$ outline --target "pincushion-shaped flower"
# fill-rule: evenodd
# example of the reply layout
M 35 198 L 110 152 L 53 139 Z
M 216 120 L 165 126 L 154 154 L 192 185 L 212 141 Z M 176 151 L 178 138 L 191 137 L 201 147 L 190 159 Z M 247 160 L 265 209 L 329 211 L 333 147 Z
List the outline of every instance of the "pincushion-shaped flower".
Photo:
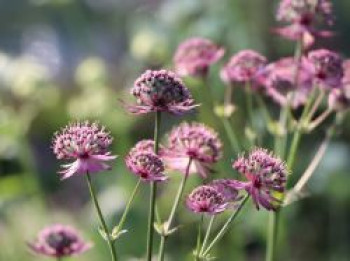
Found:
M 272 98 L 276 102 L 282 106 L 285 106 L 288 102 L 293 108 L 297 108 L 305 103 L 312 88 L 312 69 L 306 59 L 302 59 L 298 65 L 293 58 L 283 58 L 283 59 L 268 65 L 259 76 L 259 81 L 265 88 L 266 94 Z
M 281 0 L 277 13 L 277 20 L 290 24 L 282 28 L 279 28 L 275 31 L 287 39 L 294 40 L 302 39 L 307 47 L 313 44 L 315 37 L 328 37 L 332 35 L 332 33 L 328 31 L 318 29 L 321 20 L 322 21 L 329 26 L 333 24 L 332 8 L 332 4 L 330 0 Z
M 288 173 L 285 163 L 271 153 L 264 149 L 259 148 L 254 150 L 246 157 L 241 157 L 233 163 L 233 168 L 246 177 L 247 181 L 236 181 L 232 183 L 236 189 L 244 189 L 249 193 L 258 209 L 260 205 L 268 210 L 275 210 L 280 205 L 281 201 L 276 198 L 276 194 L 285 192 L 286 181 Z
M 241 197 L 239 197 L 239 192 L 232 184 L 232 180 L 230 179 L 219 179 L 217 180 L 213 180 L 209 185 L 215 188 L 224 196 L 226 201 L 229 202 L 237 201 L 241 199 Z
M 197 173 L 202 177 L 205 178 L 210 170 L 212 164 L 216 163 L 220 158 L 222 153 L 221 152 L 222 144 L 216 132 L 212 129 L 200 123 L 192 123 L 190 124 L 185 122 L 174 128 L 170 133 L 168 137 L 168 143 L 166 147 L 162 149 L 160 153 L 166 164 L 170 168 L 185 173 L 190 160 L 191 160 L 191 163 L 188 174 Z
M 128 168 L 132 173 L 138 176 L 145 181 L 164 181 L 168 178 L 164 174 L 164 165 L 162 161 L 159 156 L 154 153 L 150 146 L 143 146 L 151 143 L 148 141 L 143 141 L 142 143 L 140 142 L 133 148 L 132 148 L 127 156 L 126 155 L 125 161 Z
M 126 105 L 126 107 L 131 113 L 142 114 L 159 111 L 162 112 L 168 112 L 173 114 L 180 115 L 190 111 L 196 107 L 189 90 L 185 86 L 181 80 L 172 72 L 165 70 L 156 71 L 148 70 L 140 76 L 135 82 L 133 88 L 131 89 L 131 93 L 137 100 L 137 105 Z
M 176 71 L 179 75 L 184 76 L 205 77 L 207 74 L 210 66 L 218 61 L 222 57 L 224 53 L 224 49 L 219 47 L 209 40 L 203 38 L 196 37 L 188 39 L 179 45 L 174 57 L 174 60 Z
M 223 81 L 230 84 L 236 82 L 252 82 L 255 78 L 258 72 L 266 65 L 267 61 L 265 57 L 258 53 L 254 51 L 250 50 L 244 50 L 231 57 L 230 61 L 225 65 L 221 71 L 221 77 Z
M 78 122 L 68 125 L 55 135 L 53 142 L 53 151 L 58 159 L 67 160 L 74 160 L 74 162 L 69 164 L 63 165 L 63 170 L 59 172 L 63 176 L 60 178 L 64 179 L 68 178 L 75 174 L 79 174 L 94 173 L 110 169 L 110 166 L 106 163 L 116 158 L 116 156 L 111 155 L 108 149 L 112 142 L 112 138 L 109 133 L 105 129 L 104 127 L 100 127 L 97 123 L 91 123 L 87 122 Z
M 206 213 L 210 215 L 215 215 L 220 213 L 227 209 L 229 205 L 224 195 L 220 192 L 218 188 L 213 186 L 207 185 L 203 185 L 194 189 L 189 195 L 186 200 L 186 204 L 188 208 L 192 211 L 196 213 Z
M 321 87 L 326 89 L 339 88 L 342 86 L 342 81 L 344 73 L 343 68 L 343 61 L 341 57 L 336 53 L 329 50 L 323 49 L 318 49 L 320 50 L 311 51 L 308 56 L 309 61 L 310 61 L 313 67 L 313 71 L 315 83 Z
M 92 243 L 88 243 L 83 240 L 75 229 L 69 226 L 55 224 L 40 231 L 37 238 L 35 242 L 31 243 L 28 243 L 29 248 L 34 252 L 38 254 L 58 258 L 67 257 L 80 254 L 86 251 L 92 247 Z
M 154 140 L 146 139 L 144 140 L 142 140 L 136 143 L 136 145 L 130 150 L 129 154 L 133 154 L 141 151 L 146 152 L 154 153 Z

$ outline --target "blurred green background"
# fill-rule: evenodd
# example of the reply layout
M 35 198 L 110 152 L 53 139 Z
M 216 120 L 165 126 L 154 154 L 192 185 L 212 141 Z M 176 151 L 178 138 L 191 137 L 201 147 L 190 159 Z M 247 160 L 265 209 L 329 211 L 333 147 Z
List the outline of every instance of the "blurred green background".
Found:
M 218 71 L 225 60 L 236 51 L 247 48 L 256 49 L 272 60 L 293 54 L 293 44 L 271 34 L 269 30 L 275 26 L 274 15 L 278 1 L 262 0 L 87 0 L 0 0 L 0 250 L 0 261 L 19 261 L 46 260 L 27 253 L 26 242 L 35 238 L 37 231 L 51 223 L 73 224 L 82 231 L 84 237 L 94 242 L 95 247 L 84 255 L 70 259 L 88 261 L 109 260 L 108 250 L 96 231 L 97 222 L 84 179 L 77 176 L 61 183 L 56 173 L 59 167 L 50 147 L 53 134 L 70 120 L 79 119 L 97 120 L 111 130 L 114 137 L 113 152 L 121 156 L 115 162 L 112 171 L 96 175 L 94 179 L 104 213 L 108 216 L 109 225 L 115 224 L 137 179 L 125 170 L 123 158 L 131 146 L 139 139 L 152 137 L 152 116 L 129 116 L 122 108 L 118 99 L 129 99 L 128 90 L 137 76 L 148 68 L 172 68 L 171 59 L 177 45 L 186 38 L 193 36 L 205 36 L 226 47 L 226 57 L 211 70 L 210 80 L 215 99 L 223 101 L 224 86 L 219 80 Z M 280 242 L 284 247 L 279 249 L 280 260 L 350 260 L 350 172 L 349 152 L 350 132 L 350 120 L 348 116 L 308 187 L 312 196 L 288 207 L 284 213 Z M 216 250 L 220 260 L 264 260 L 267 212 L 256 211 L 250 204 Z M 116 242 L 121 260 L 141 260 L 145 247 L 146 220 L 148 191 L 145 185 L 137 198 L 126 226 L 130 232 Z M 167 260 L 190 260 L 196 237 L 195 224 L 197 217 L 182 209 L 178 222 L 184 224 L 177 236 L 171 239 L 167 248 Z M 318 45 L 336 50 L 345 56 L 350 56 L 350 0 L 336 0 L 335 4 L 336 24 L 334 29 L 337 33 L 334 38 L 321 41 Z M 324 135 L 324 127 L 303 139 L 295 172 L 302 173 Z M 220 133 L 225 145 L 225 156 L 213 177 L 235 177 L 230 167 L 231 159 L 235 158 L 221 125 L 209 121 Z M 160 206 L 163 217 L 168 213 L 179 176 L 176 172 L 169 174 L 173 180 L 163 187 L 160 197 Z M 165 133 L 184 118 L 166 117 L 160 132 Z M 244 119 L 244 110 L 238 110 L 234 123 L 239 131 Z M 196 98 L 201 99 L 201 87 L 195 82 L 188 82 Z M 188 190 L 200 181 L 193 177 Z M 196 118 L 193 114 L 186 119 Z

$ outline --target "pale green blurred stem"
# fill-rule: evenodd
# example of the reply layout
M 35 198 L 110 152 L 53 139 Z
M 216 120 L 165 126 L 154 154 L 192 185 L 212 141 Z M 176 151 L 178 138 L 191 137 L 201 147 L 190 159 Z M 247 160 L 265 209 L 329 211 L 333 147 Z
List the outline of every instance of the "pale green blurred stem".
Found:
M 229 228 L 229 226 L 235 219 L 238 215 L 242 209 L 244 205 L 245 205 L 249 198 L 249 194 L 247 194 L 243 199 L 240 204 L 237 208 L 231 215 L 218 233 L 206 249 L 202 254 L 203 257 L 207 255 L 217 242 L 222 238 Z
M 250 80 L 245 83 L 245 85 L 246 103 L 248 115 L 248 125 L 252 131 L 255 136 L 254 140 L 252 142 L 250 139 L 251 146 L 253 146 L 255 145 L 253 144 L 259 140 L 257 136 L 257 130 L 254 123 L 253 104 L 252 93 Z
M 268 241 L 269 242 L 267 246 L 266 259 L 267 261 L 271 261 L 275 260 L 276 252 L 276 244 L 278 232 L 279 219 L 280 215 L 280 209 L 278 209 L 274 212 L 268 213 L 270 214 L 269 221 L 268 240 Z
M 201 239 L 202 235 L 201 234 L 201 230 L 204 218 L 203 213 L 200 218 L 199 224 L 198 225 L 197 240 L 197 244 L 195 254 L 195 261 L 199 261 L 200 260 L 200 256 L 199 254 L 201 243 Z
M 226 117 L 221 117 L 223 125 L 227 134 L 231 147 L 235 154 L 237 154 L 241 152 L 240 146 L 238 140 L 238 139 L 232 127 L 228 118 Z
M 117 261 L 117 257 L 115 249 L 113 245 L 112 239 L 111 239 L 109 231 L 98 202 L 95 191 L 93 187 L 90 174 L 87 171 L 86 175 L 87 183 L 88 183 L 89 191 L 95 207 L 98 217 L 100 221 L 101 227 L 103 230 L 106 236 L 106 240 L 108 244 L 110 251 L 112 259 L 112 261 Z
M 141 177 L 136 184 L 129 199 L 122 216 L 117 227 L 117 229 L 116 231 L 112 231 L 117 235 L 120 231 L 122 231 L 126 218 L 129 212 L 131 206 L 138 191 L 140 186 L 141 181 Z
M 165 243 L 168 236 L 169 235 L 165 235 L 172 229 L 172 224 L 174 220 L 175 216 L 177 210 L 184 190 L 189 173 L 191 164 L 192 162 L 192 158 L 189 158 L 189 160 L 184 174 L 181 182 L 178 189 L 172 208 L 168 219 L 164 225 L 165 229 L 164 233 L 166 234 L 161 235 L 161 239 L 158 257 L 158 260 L 160 261 L 164 260 Z
M 207 229 L 206 234 L 204 238 L 203 242 L 199 255 L 201 256 L 207 245 L 211 232 L 212 227 L 215 219 L 215 215 L 212 215 L 209 222 Z
M 149 215 L 148 221 L 147 242 L 147 253 L 146 255 L 147 261 L 151 261 L 152 257 L 153 247 L 154 225 L 155 211 L 156 200 L 157 190 L 157 183 L 155 182 L 151 182 L 150 189 L 150 194 Z M 161 112 L 157 111 L 155 114 L 155 118 L 154 137 L 154 150 L 156 154 L 158 154 L 159 146 L 159 132 L 161 120 Z

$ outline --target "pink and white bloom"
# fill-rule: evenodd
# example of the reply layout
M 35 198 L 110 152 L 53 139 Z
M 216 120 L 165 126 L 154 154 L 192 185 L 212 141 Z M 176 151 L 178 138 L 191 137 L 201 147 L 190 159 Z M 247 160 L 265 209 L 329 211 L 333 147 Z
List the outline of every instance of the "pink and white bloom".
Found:
M 232 181 L 231 185 L 238 189 L 244 189 L 249 193 L 258 209 L 261 206 L 268 210 L 275 210 L 280 205 L 281 201 L 275 197 L 276 193 L 284 193 L 285 189 L 288 172 L 285 164 L 282 160 L 270 153 L 265 149 L 257 148 L 250 153 L 247 157 L 242 156 L 233 163 L 233 168 L 246 177 L 247 181 Z
M 204 77 L 207 75 L 210 66 L 218 61 L 224 54 L 224 49 L 216 45 L 211 41 L 207 39 L 198 37 L 194 37 L 186 40 L 179 45 L 175 54 L 174 59 L 175 69 L 178 74 L 182 76 Z
M 113 160 L 117 157 L 108 152 L 108 148 L 112 142 L 112 138 L 109 133 L 105 129 L 104 127 L 100 127 L 97 123 L 91 123 L 87 122 L 79 122 L 73 123 L 63 128 L 60 132 L 56 133 L 53 142 L 53 151 L 57 158 L 61 160 L 74 160 L 73 162 L 65 165 L 63 165 L 63 170 L 58 173 L 62 174 L 61 179 L 65 179 L 77 174 L 95 173 L 110 169 L 111 168 L 108 162 Z
M 229 205 L 224 195 L 220 193 L 219 188 L 208 185 L 203 185 L 194 189 L 188 196 L 186 200 L 186 204 L 189 210 L 196 213 L 205 213 L 211 215 L 215 215 L 220 213 L 227 209 Z
M 284 27 L 275 29 L 274 31 L 287 39 L 295 41 L 299 40 L 303 40 L 304 46 L 309 48 L 314 42 L 316 37 L 329 37 L 333 35 L 332 32 L 324 30 L 319 30 L 320 24 L 324 23 L 329 26 L 333 25 L 332 4 L 330 0 L 281 0 L 277 13 L 277 20 L 288 24 Z
M 164 165 L 160 157 L 154 153 L 154 150 L 149 145 L 153 144 L 148 140 L 143 140 L 145 141 L 138 142 L 135 147 L 131 149 L 128 155 L 126 156 L 125 161 L 128 168 L 132 173 L 140 177 L 144 181 L 150 182 L 153 181 L 164 181 L 168 178 L 164 174 Z
M 350 60 L 345 60 L 343 64 L 344 75 L 342 80 L 342 84 L 341 88 L 337 88 L 330 91 L 328 98 L 328 105 L 332 110 L 337 111 L 344 111 L 349 109 L 350 107 Z
M 258 72 L 263 69 L 267 62 L 266 58 L 260 54 L 252 50 L 244 50 L 237 53 L 236 55 L 232 56 L 228 63 L 222 68 L 220 75 L 222 80 L 227 83 L 230 84 L 237 82 L 253 82 Z
M 199 105 L 195 105 L 190 92 L 181 80 L 176 74 L 170 71 L 164 70 L 154 71 L 148 70 L 140 76 L 135 82 L 133 88 L 131 89 L 131 93 L 137 100 L 137 105 L 124 105 L 129 112 L 136 114 L 143 114 L 153 112 L 168 112 L 177 115 L 181 115 L 191 111 Z
M 265 93 L 277 103 L 282 106 L 289 104 L 292 108 L 296 108 L 305 104 L 312 89 L 313 79 L 312 68 L 304 57 L 298 65 L 293 58 L 289 57 L 277 61 L 266 66 L 259 76 L 259 82 L 265 87 Z
M 41 231 L 39 233 L 36 240 L 32 243 L 28 243 L 29 248 L 35 253 L 41 255 L 58 258 L 69 257 L 69 256 L 78 255 L 86 251 L 92 247 L 92 244 L 84 241 L 80 236 L 76 230 L 72 227 L 59 224 L 56 224 L 45 228 Z
M 202 178 L 206 178 L 211 169 L 212 165 L 220 159 L 222 155 L 222 144 L 216 132 L 212 129 L 200 123 L 192 123 L 190 124 L 185 122 L 174 128 L 168 136 L 168 145 L 161 149 L 160 154 L 168 168 L 180 171 L 185 174 L 190 160 L 191 160 L 191 164 L 189 168 L 189 174 L 198 173 Z
M 314 78 L 314 82 L 320 87 L 325 89 L 342 88 L 342 82 L 344 74 L 343 65 L 343 61 L 340 55 L 335 52 L 325 49 L 320 49 L 312 51 L 308 54 L 308 59 L 312 65 Z

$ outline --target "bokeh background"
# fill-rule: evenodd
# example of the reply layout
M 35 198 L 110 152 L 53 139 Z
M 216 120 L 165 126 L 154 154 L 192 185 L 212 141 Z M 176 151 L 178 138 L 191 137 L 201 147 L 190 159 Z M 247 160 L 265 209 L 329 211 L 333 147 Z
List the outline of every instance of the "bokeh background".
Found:
M 72 224 L 81 230 L 85 238 L 94 242 L 95 247 L 84 255 L 70 259 L 88 261 L 109 260 L 108 250 L 96 230 L 97 222 L 84 179 L 78 176 L 62 182 L 56 173 L 59 166 L 51 151 L 51 140 L 55 131 L 74 119 L 86 119 L 97 120 L 111 130 L 114 137 L 113 153 L 120 155 L 110 172 L 102 173 L 94 178 L 103 210 L 108 217 L 109 224 L 115 224 L 137 179 L 126 171 L 123 159 L 129 148 L 139 139 L 152 137 L 152 116 L 129 116 L 122 108 L 118 99 L 129 99 L 128 90 L 137 76 L 148 68 L 172 68 L 172 56 L 177 45 L 186 38 L 193 36 L 205 36 L 226 47 L 226 57 L 211 70 L 210 85 L 218 102 L 223 101 L 224 85 L 219 81 L 218 70 L 230 54 L 245 48 L 256 49 L 272 60 L 293 54 L 293 44 L 271 34 L 270 29 L 277 25 L 274 19 L 277 0 L 127 0 L 0 0 L 0 250 L 0 261 L 19 261 L 46 260 L 28 253 L 26 242 L 34 239 L 38 230 L 51 223 Z M 350 172 L 349 152 L 350 132 L 349 116 L 332 142 L 324 159 L 308 186 L 310 196 L 288 207 L 284 213 L 280 241 L 280 260 L 327 260 L 341 261 L 350 260 Z M 220 260 L 263 260 L 265 247 L 267 212 L 257 211 L 250 205 L 236 222 L 236 226 L 224 238 L 216 249 Z M 146 185 L 139 193 L 126 226 L 129 231 L 117 243 L 121 260 L 141 260 L 145 249 L 146 221 L 148 191 Z M 192 260 L 191 253 L 195 244 L 195 216 L 182 209 L 178 221 L 184 225 L 179 234 L 169 241 L 167 260 Z M 335 0 L 336 25 L 334 29 L 337 33 L 334 38 L 321 41 L 317 45 L 337 50 L 346 57 L 350 57 L 350 0 Z M 303 138 L 295 172 L 302 173 L 324 135 L 325 128 Z M 202 113 L 201 118 L 217 128 L 225 145 L 225 157 L 216 169 L 215 177 L 235 177 L 230 167 L 230 160 L 234 157 L 222 127 Z M 172 180 L 160 193 L 160 210 L 164 217 L 168 211 L 179 177 L 178 173 L 170 173 Z M 168 116 L 164 119 L 161 132 L 165 133 L 182 119 Z M 233 123 L 239 131 L 245 117 L 244 110 L 238 110 Z M 200 100 L 203 87 L 194 82 L 188 82 L 195 96 Z M 189 189 L 200 181 L 193 177 Z M 194 114 L 186 119 L 195 119 Z

